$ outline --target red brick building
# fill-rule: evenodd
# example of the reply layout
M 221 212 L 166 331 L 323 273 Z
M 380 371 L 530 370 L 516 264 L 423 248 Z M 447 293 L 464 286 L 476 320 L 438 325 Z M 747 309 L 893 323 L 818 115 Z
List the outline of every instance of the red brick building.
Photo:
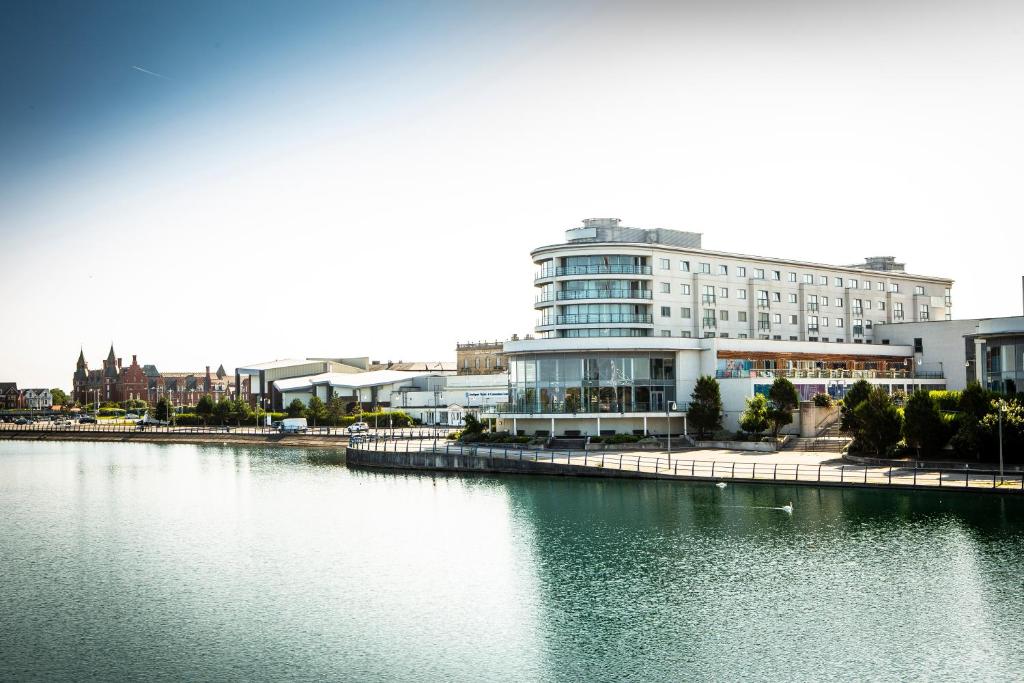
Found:
M 102 364 L 102 369 L 90 370 L 81 350 L 74 375 L 72 399 L 81 403 L 100 402 L 121 402 L 134 399 L 146 400 L 151 406 L 165 396 L 176 405 L 195 405 L 202 396 L 208 394 L 216 401 L 223 397 L 233 398 L 237 390 L 234 377 L 228 375 L 221 364 L 214 374 L 207 365 L 205 372 L 176 372 L 160 373 L 154 365 L 140 366 L 134 354 L 130 365 L 125 366 L 115 354 L 112 344 L 107 357 Z M 247 400 L 249 396 L 249 378 L 242 378 L 240 396 Z

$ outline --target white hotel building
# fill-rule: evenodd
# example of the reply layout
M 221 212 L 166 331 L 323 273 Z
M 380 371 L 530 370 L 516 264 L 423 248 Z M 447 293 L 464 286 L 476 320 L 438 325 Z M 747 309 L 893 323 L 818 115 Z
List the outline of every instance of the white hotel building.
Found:
M 855 266 L 838 266 L 703 250 L 700 233 L 623 227 L 617 219 L 587 219 L 583 227 L 567 230 L 565 243 L 540 247 L 531 253 L 538 270 L 535 278 L 538 339 L 507 342 L 503 349 L 510 359 L 509 402 L 493 414 L 504 428 L 528 434 L 580 435 L 616 432 L 663 432 L 668 418 L 674 432 L 682 430 L 682 415 L 666 418 L 666 409 L 674 400 L 681 411 L 699 375 L 718 376 L 727 413 L 726 429 L 735 429 L 746 398 L 767 388 L 775 376 L 790 376 L 805 399 L 820 391 L 841 397 L 847 385 L 862 377 L 892 389 L 943 388 L 942 366 L 926 367 L 912 346 L 888 344 L 879 331 L 885 324 L 951 319 L 951 279 L 908 274 L 892 257 L 875 257 Z

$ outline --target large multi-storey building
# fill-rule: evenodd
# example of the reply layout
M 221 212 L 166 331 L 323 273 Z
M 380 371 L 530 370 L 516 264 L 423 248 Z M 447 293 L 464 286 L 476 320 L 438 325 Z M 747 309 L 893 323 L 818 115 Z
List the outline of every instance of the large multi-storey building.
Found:
M 950 279 L 907 274 L 892 257 L 875 257 L 858 266 L 838 266 L 704 250 L 699 233 L 621 227 L 617 219 L 588 219 L 582 228 L 568 230 L 565 243 L 537 248 L 531 255 L 540 269 L 536 276 L 539 339 L 506 342 L 502 348 L 509 365 L 509 402 L 484 413 L 497 419 L 500 427 L 520 432 L 567 435 L 684 430 L 685 403 L 700 375 L 718 378 L 726 413 L 725 428 L 735 429 L 747 398 L 767 391 L 775 377 L 791 377 L 804 401 L 821 392 L 840 399 L 850 384 L 863 378 L 892 392 L 945 387 L 942 363 L 924 359 L 911 344 L 890 343 L 877 329 L 894 322 L 946 319 L 950 316 Z
M 877 327 L 886 323 L 951 319 L 951 279 L 908 274 L 893 257 L 872 257 L 857 266 L 837 266 L 706 250 L 701 247 L 701 234 L 662 229 L 639 229 L 620 226 L 617 218 L 586 219 L 582 228 L 567 230 L 565 243 L 538 248 L 531 253 L 539 269 L 534 280 L 539 292 L 534 303 L 541 316 L 536 330 L 541 337 L 644 337 L 648 336 L 744 338 L 785 341 L 815 341 L 839 343 L 875 343 Z

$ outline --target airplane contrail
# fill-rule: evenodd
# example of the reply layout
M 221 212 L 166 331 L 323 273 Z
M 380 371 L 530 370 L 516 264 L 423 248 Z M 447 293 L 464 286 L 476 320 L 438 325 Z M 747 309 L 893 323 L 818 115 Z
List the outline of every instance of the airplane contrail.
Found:
M 146 69 L 138 66 L 132 65 L 131 68 L 143 73 L 147 74 L 166 80 L 172 80 L 167 76 L 163 75 Z

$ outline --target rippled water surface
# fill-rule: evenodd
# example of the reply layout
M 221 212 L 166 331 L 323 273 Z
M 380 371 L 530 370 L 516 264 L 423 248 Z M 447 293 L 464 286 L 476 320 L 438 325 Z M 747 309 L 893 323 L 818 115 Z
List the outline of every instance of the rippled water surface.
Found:
M 0 442 L 0 680 L 688 680 L 963 679 L 1020 681 L 1024 660 L 1019 636 L 1024 632 L 1024 499 L 966 494 L 746 486 L 532 477 L 464 477 L 381 473 L 324 464 L 317 451 L 133 444 Z M 775 508 L 792 500 L 792 516 Z

